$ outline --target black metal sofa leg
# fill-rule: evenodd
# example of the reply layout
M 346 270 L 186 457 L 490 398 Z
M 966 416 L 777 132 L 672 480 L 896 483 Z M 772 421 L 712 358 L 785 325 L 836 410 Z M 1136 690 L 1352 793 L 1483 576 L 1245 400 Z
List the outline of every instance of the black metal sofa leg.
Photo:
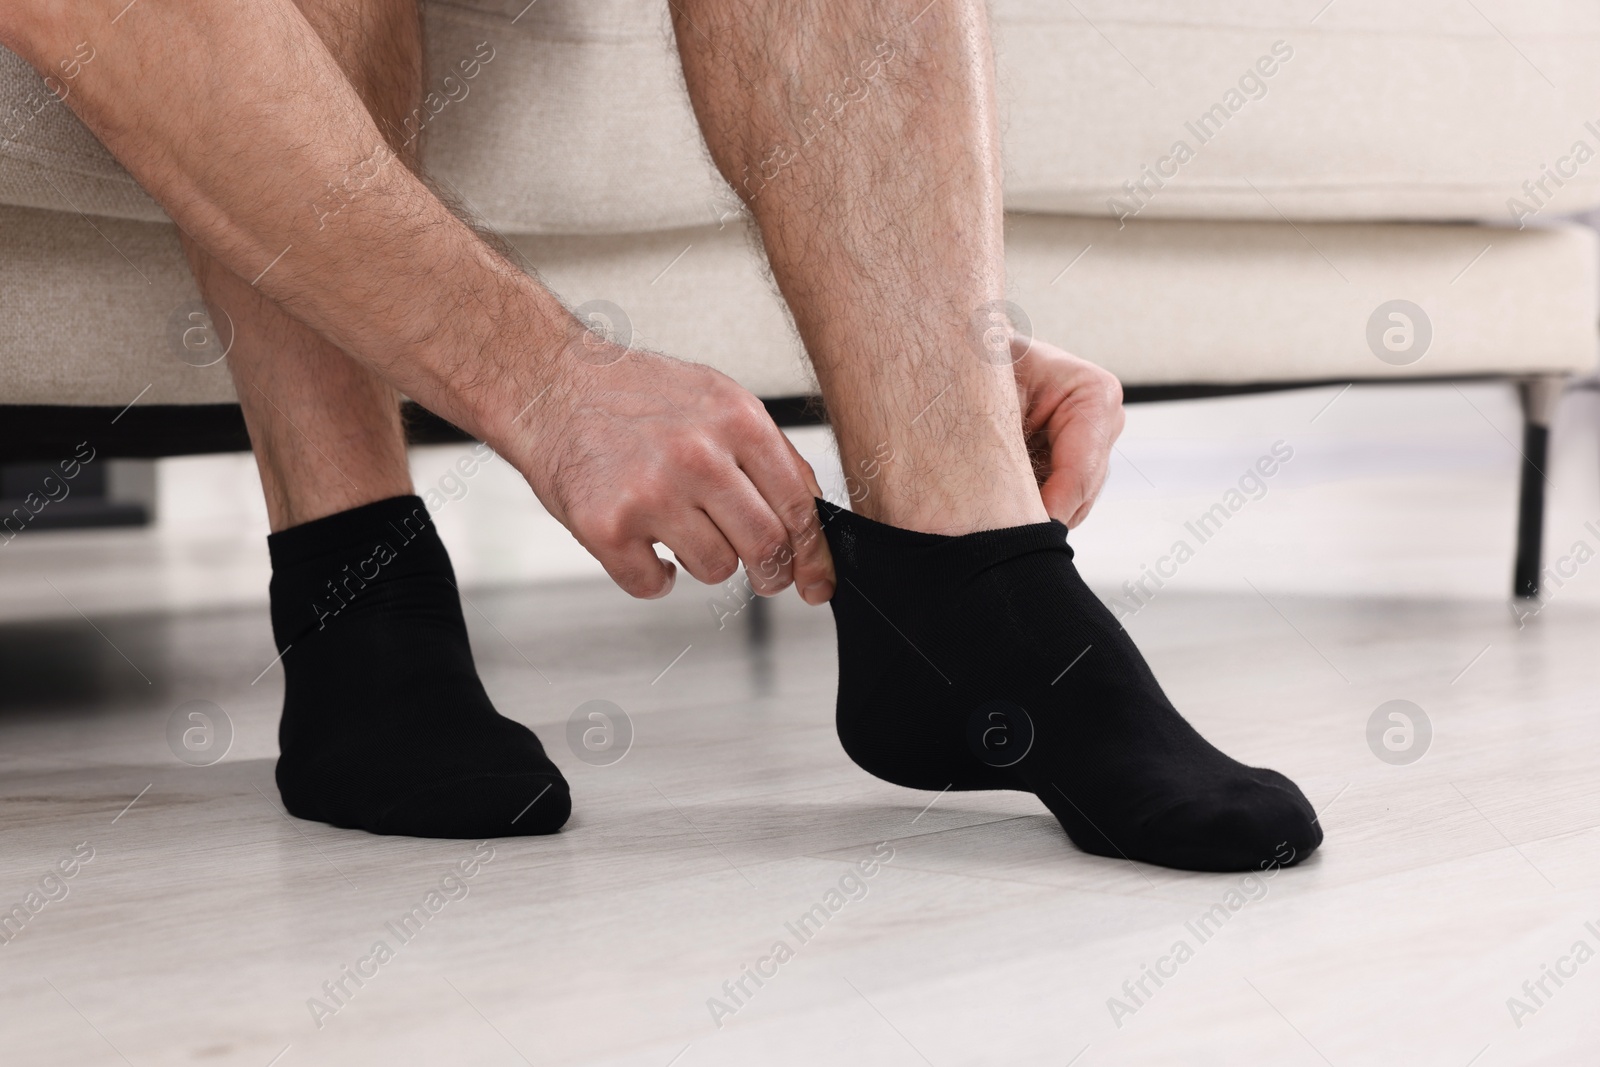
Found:
M 1546 493 L 1550 426 L 1566 379 L 1564 375 L 1546 375 L 1518 381 L 1518 390 L 1524 421 L 1516 549 L 1513 584 L 1513 597 L 1534 598 L 1539 595 L 1541 582 L 1543 528 Z

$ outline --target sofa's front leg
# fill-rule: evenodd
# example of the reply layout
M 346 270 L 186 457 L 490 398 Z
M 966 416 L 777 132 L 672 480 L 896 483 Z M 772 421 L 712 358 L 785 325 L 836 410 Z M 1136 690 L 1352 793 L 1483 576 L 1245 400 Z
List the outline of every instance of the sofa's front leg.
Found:
M 1547 479 L 1546 474 L 1550 426 L 1567 376 L 1554 374 L 1525 378 L 1517 383 L 1524 421 L 1517 535 L 1513 588 L 1513 597 L 1534 598 L 1540 593 L 1543 524 Z

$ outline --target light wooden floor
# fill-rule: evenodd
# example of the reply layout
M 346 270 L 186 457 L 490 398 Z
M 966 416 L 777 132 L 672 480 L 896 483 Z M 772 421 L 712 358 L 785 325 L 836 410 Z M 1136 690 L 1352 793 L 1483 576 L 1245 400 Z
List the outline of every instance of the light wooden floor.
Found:
M 1231 753 L 1293 774 L 1322 811 L 1328 842 L 1311 862 L 1260 884 L 1113 862 L 1076 853 L 1033 797 L 1005 794 L 932 795 L 895 789 L 856 771 L 832 732 L 832 621 L 788 598 L 777 606 L 771 656 L 751 654 L 742 627 L 716 630 L 705 589 L 688 584 L 663 603 L 638 604 L 600 583 L 472 592 L 469 617 L 488 686 L 502 709 L 534 725 L 572 781 L 578 813 L 557 838 L 494 842 L 492 859 L 406 944 L 385 925 L 422 903 L 472 844 L 377 838 L 287 819 L 271 782 L 280 683 L 265 618 L 256 610 L 135 617 L 0 627 L 0 902 L 9 908 L 83 842 L 94 858 L 0 950 L 0 1062 L 8 1064 L 449 1065 L 1017 1064 L 1566 1065 L 1600 1059 L 1600 961 L 1589 961 L 1518 1028 L 1506 1001 L 1600 925 L 1600 615 L 1588 604 L 1556 604 L 1521 631 L 1501 603 L 1168 593 L 1131 624 L 1179 706 Z M 215 700 L 238 731 L 229 757 L 210 768 L 186 767 L 166 747 L 167 716 L 189 699 Z M 566 715 L 589 698 L 612 699 L 632 716 L 634 749 L 611 767 L 580 763 L 565 743 Z M 1387 766 L 1367 748 L 1367 716 L 1394 697 L 1416 701 L 1434 722 L 1433 748 L 1413 766 Z M 894 856 L 804 944 L 788 928 L 878 846 Z M 307 1002 L 382 939 L 394 953 L 319 1029 Z M 795 953 L 718 1028 L 707 1003 L 782 939 Z M 1195 952 L 1118 1027 L 1107 1003 L 1183 938 Z M 1248 901 L 1204 944 L 1185 925 L 1232 893 Z

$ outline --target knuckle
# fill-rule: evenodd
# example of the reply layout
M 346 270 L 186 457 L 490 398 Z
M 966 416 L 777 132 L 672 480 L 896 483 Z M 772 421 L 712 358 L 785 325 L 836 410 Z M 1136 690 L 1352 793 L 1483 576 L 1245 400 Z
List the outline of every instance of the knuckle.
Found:
M 612 559 L 602 561 L 608 573 L 616 585 L 632 596 L 639 597 L 646 595 L 646 575 L 629 559 Z
M 821 551 L 819 545 L 821 534 L 817 524 L 813 522 L 809 525 L 792 527 L 788 547 L 796 568 L 810 569 L 820 565 L 821 559 Z
M 706 578 L 707 584 L 719 584 L 726 581 L 734 575 L 738 568 L 738 560 L 730 556 L 721 556 L 705 567 Z
M 634 525 L 649 525 L 648 520 L 659 517 L 671 510 L 684 492 L 684 465 L 663 460 L 636 471 L 625 485 L 619 487 L 614 494 Z
M 794 554 L 787 538 L 775 520 L 769 528 L 762 531 L 758 536 L 757 544 L 759 551 L 754 561 L 755 571 L 760 578 L 770 581 L 780 576 L 793 562 Z
M 629 504 L 619 500 L 590 514 L 581 521 L 581 527 L 589 540 L 602 549 L 615 550 L 620 548 L 628 541 L 632 520 L 632 510 Z
M 770 555 L 790 551 L 790 540 L 789 531 L 776 515 L 769 513 L 757 520 L 755 531 L 758 545 Z
M 730 431 L 741 438 L 750 439 L 762 435 L 769 420 L 764 405 L 752 395 L 736 386 L 737 392 L 725 398 L 720 407 L 722 423 Z
M 788 532 L 791 541 L 797 549 L 811 543 L 820 531 L 820 525 L 815 505 L 808 492 L 784 506 L 782 521 Z
M 1122 384 L 1116 375 L 1101 368 L 1101 394 L 1104 402 L 1111 407 L 1121 407 L 1124 400 L 1124 394 Z
M 642 481 L 631 494 L 632 514 L 639 516 L 649 515 L 658 516 L 671 509 L 679 492 L 678 480 L 664 474 L 656 474 Z
M 764 403 L 753 394 L 745 392 L 740 410 L 743 418 L 751 424 L 764 430 L 769 427 L 775 427 Z
M 725 469 L 727 465 L 721 453 L 710 445 L 703 437 L 696 433 L 689 437 L 680 439 L 673 451 L 674 464 L 679 472 L 685 472 L 704 478 L 714 478 Z
M 652 599 L 662 594 L 668 581 L 667 576 L 661 568 L 648 568 L 631 564 L 622 564 L 613 574 L 614 581 L 628 594 L 639 599 Z
M 810 577 L 827 571 L 826 558 L 819 547 L 820 535 L 810 535 L 797 542 L 794 563 L 797 572 Z

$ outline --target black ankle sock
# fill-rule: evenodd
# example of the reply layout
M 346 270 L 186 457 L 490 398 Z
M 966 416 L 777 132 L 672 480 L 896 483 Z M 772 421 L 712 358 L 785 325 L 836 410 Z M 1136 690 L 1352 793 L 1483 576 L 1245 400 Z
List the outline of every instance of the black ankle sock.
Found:
M 420 497 L 408 496 L 379 501 L 270 535 L 272 625 L 287 681 L 276 777 L 285 805 L 297 817 L 378 833 L 427 837 L 478 838 L 555 832 L 570 815 L 569 787 L 531 730 L 496 713 L 476 673 L 449 558 Z
M 1290 780 L 1275 771 L 1246 767 L 1210 745 L 1173 708 L 1130 638 L 1076 573 L 1063 524 L 1052 522 L 954 537 L 917 533 L 880 524 L 818 501 L 839 578 L 833 601 L 841 664 L 836 726 L 845 751 L 865 770 L 890 782 L 918 789 L 1016 789 L 1037 793 L 1078 847 L 1092 853 L 1196 870 L 1231 871 L 1292 864 L 1316 849 L 1323 836 L 1310 803 Z

